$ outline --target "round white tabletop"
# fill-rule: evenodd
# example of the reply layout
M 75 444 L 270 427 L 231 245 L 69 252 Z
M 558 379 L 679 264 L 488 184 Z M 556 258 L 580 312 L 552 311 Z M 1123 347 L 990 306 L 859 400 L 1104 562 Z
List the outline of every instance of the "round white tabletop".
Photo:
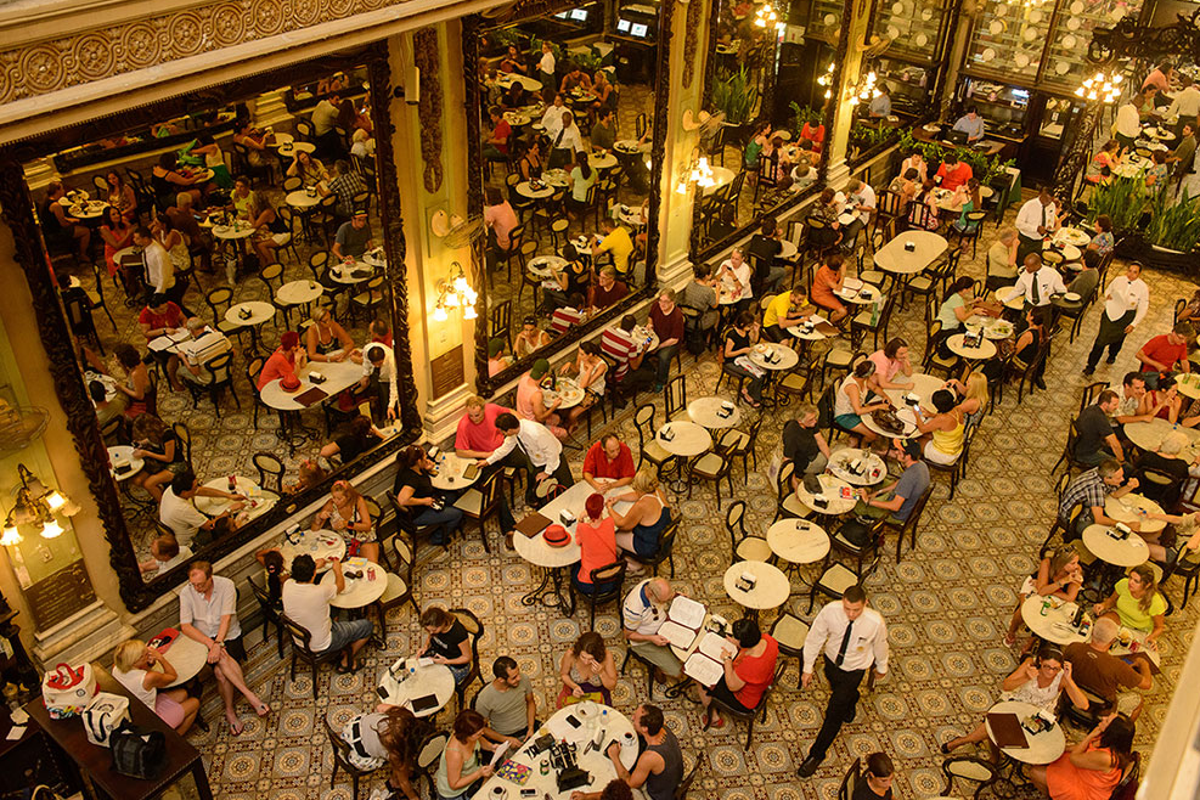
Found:
M 584 400 L 585 390 L 581 388 L 575 380 L 571 378 L 561 377 L 556 379 L 556 390 L 543 389 L 543 402 L 547 404 L 553 403 L 556 399 L 560 400 L 558 408 L 564 410 L 576 407 Z
M 530 274 L 541 279 L 550 279 L 553 275 L 553 271 L 557 269 L 561 270 L 568 262 L 564 258 L 554 255 L 542 255 L 534 258 L 527 262 L 526 267 Z
M 344 558 L 347 548 L 346 540 L 339 533 L 326 529 L 315 531 L 303 529 L 293 534 L 294 543 L 285 540 L 279 547 L 286 569 L 290 570 L 292 560 L 298 555 L 307 554 L 315 560 L 323 559 L 327 560 Z
M 1070 227 L 1063 227 L 1056 231 L 1053 237 L 1054 241 L 1072 245 L 1076 247 L 1085 247 L 1091 242 L 1091 236 L 1081 229 Z
M 127 480 L 140 472 L 146 464 L 142 458 L 136 458 L 132 455 L 135 448 L 129 445 L 117 445 L 108 447 L 108 451 L 114 479 L 120 482 Z M 128 465 L 131 469 L 118 473 L 117 469 Z
M 1190 399 L 1200 399 L 1200 375 L 1189 373 L 1178 373 L 1175 377 L 1175 384 L 1178 393 Z
M 766 539 L 773 553 L 788 562 L 795 564 L 810 564 L 821 560 L 828 554 L 831 544 L 829 536 L 822 527 L 808 520 L 794 518 L 780 520 L 771 525 L 768 530 Z
M 817 498 L 806 489 L 801 480 L 796 491 L 796 495 L 801 504 L 817 513 L 832 516 L 837 516 L 851 512 L 857 504 L 857 500 L 849 483 L 835 475 L 823 474 L 818 477 L 821 488 L 820 495 L 826 502 L 823 508 L 817 502 Z
M 431 477 L 431 484 L 438 489 L 448 491 L 455 491 L 464 489 L 475 483 L 478 479 L 480 470 L 476 469 L 474 477 L 469 478 L 465 477 L 465 471 L 477 462 L 473 459 L 460 458 L 455 452 L 446 452 L 439 455 L 436 474 Z
M 564 169 L 545 169 L 541 175 L 541 180 L 553 187 L 562 188 L 568 188 L 570 173 Z M 582 235 L 578 239 L 586 239 Z
M 910 275 L 919 273 L 936 261 L 949 248 L 946 239 L 938 234 L 927 231 L 911 230 L 898 235 L 877 251 L 874 256 L 874 264 L 883 271 L 899 275 Z M 908 244 L 912 246 L 911 250 L 907 249 Z
M 83 205 L 72 205 L 68 207 L 68 214 L 79 219 L 84 220 L 95 219 L 101 217 L 109 207 L 109 203 L 99 200 L 92 200 Z
M 993 342 L 985 338 L 981 341 L 977 347 L 965 347 L 964 342 L 965 334 L 954 334 L 947 339 L 947 346 L 950 351 L 961 357 L 971 360 L 986 360 L 994 357 L 998 351 Z
M 887 478 L 887 468 L 882 458 L 870 451 L 854 448 L 843 448 L 832 453 L 829 462 L 829 470 L 837 477 L 852 485 L 863 487 L 874 485 Z M 851 465 L 856 461 L 861 461 L 860 471 L 852 471 Z
M 338 283 L 346 285 L 357 285 L 375 276 L 375 267 L 370 263 L 364 260 L 349 263 L 341 262 L 332 265 L 328 273 L 331 279 Z
M 787 601 L 791 591 L 789 579 L 781 570 L 766 562 L 747 560 L 734 563 L 725 571 L 723 581 L 725 589 L 730 598 L 745 608 L 759 610 L 777 608 Z M 754 588 L 748 591 L 738 588 L 737 583 L 743 574 L 752 575 L 755 581 Z
M 1012 337 L 1015 331 L 1012 323 L 1001 318 L 982 315 L 972 315 L 963 321 L 963 327 L 970 331 L 980 331 L 985 338 L 993 341 L 1006 339 Z
M 323 198 L 319 193 L 309 194 L 306 189 L 298 189 L 287 194 L 285 199 L 288 205 L 300 209 L 306 209 L 314 207 L 320 203 Z
M 308 142 L 301 142 L 289 141 L 278 146 L 279 154 L 290 157 L 299 152 L 304 152 L 311 153 L 315 152 L 316 148 L 315 144 Z
M 190 638 L 181 632 L 163 654 L 177 673 L 177 679 L 171 683 L 165 688 L 172 688 L 180 686 L 192 680 L 204 667 L 207 662 L 208 648 L 200 642 Z M 156 666 L 159 671 L 162 669 Z
M 1025 748 L 1001 748 L 1004 754 L 1019 762 L 1036 765 L 1048 764 L 1056 760 L 1065 752 L 1066 746 L 1065 734 L 1061 726 L 1056 721 L 1051 729 L 1035 735 L 1025 731 L 1029 746 Z M 1014 713 L 1022 720 L 1039 710 L 1031 704 L 1017 701 L 1000 701 L 990 709 L 988 713 Z M 989 724 L 987 729 L 989 738 L 993 738 Z
M 796 244 L 789 240 L 784 239 L 780 241 L 781 247 L 778 257 L 785 260 L 789 260 L 795 257 L 798 252 L 798 248 Z
M 1022 620 L 1034 635 L 1044 640 L 1063 646 L 1088 640 L 1070 623 L 1078 608 L 1076 603 L 1066 603 L 1055 597 L 1046 598 L 1035 593 L 1024 600 L 1021 606 Z M 1050 605 L 1044 606 L 1048 598 Z
M 504 120 L 509 123 L 512 127 L 520 127 L 531 123 L 532 119 L 530 114 L 514 111 L 506 111 L 503 115 Z
M 799 353 L 783 344 L 766 342 L 759 342 L 752 350 L 749 356 L 751 362 L 764 369 L 772 371 L 784 371 L 792 369 L 799 361 Z
M 294 137 L 290 133 L 271 131 L 264 137 L 264 144 L 270 147 L 280 147 L 294 142 Z
M 1110 533 L 1116 534 L 1116 529 L 1108 526 L 1093 524 L 1084 529 L 1082 536 L 1083 542 L 1096 557 L 1107 563 L 1122 567 L 1133 567 L 1146 562 L 1149 558 L 1148 546 L 1144 539 L 1134 531 L 1121 538 L 1115 538 Z
M 295 280 L 282 285 L 276 293 L 276 301 L 285 305 L 301 305 L 309 303 L 315 300 L 325 292 L 324 285 L 312 280 Z
M 638 140 L 634 139 L 625 139 L 614 142 L 613 149 L 618 152 L 629 155 L 635 155 L 641 152 L 649 152 L 651 146 L 649 142 L 639 144 Z
M 911 393 L 919 396 L 922 409 L 932 413 L 936 412 L 930 398 L 934 392 L 945 386 L 946 381 L 941 378 L 923 373 L 913 373 L 910 377 L 898 372 L 890 381 L 895 384 L 903 384 L 902 388 L 885 390 L 885 394 L 895 407 L 901 408 L 906 405 L 905 396 Z
M 789 334 L 796 338 L 807 341 L 821 341 L 827 338 L 826 334 L 822 333 L 816 329 L 816 325 L 823 323 L 828 324 L 827 318 L 818 314 L 813 314 L 808 319 L 809 324 L 803 323 L 789 327 L 785 329 Z
M 843 288 L 834 292 L 838 297 L 850 303 L 862 305 L 874 304 L 882 300 L 882 293 L 878 288 L 854 279 L 848 278 L 844 281 Z
M 501 88 L 506 89 L 514 83 L 520 83 L 527 90 L 531 92 L 536 92 L 541 90 L 543 85 L 541 81 L 530 77 L 511 73 L 505 73 L 497 77 L 496 82 Z
M 249 238 L 255 234 L 256 230 L 249 222 L 242 220 L 237 220 L 231 225 L 216 225 L 211 229 L 214 236 L 219 239 L 228 240 L 241 240 Z
M 1050 242 L 1043 242 L 1043 250 L 1058 249 L 1061 253 L 1065 262 L 1071 262 L 1078 261 L 1082 256 L 1080 249 L 1070 244 L 1057 244 L 1052 241 Z
M 657 442 L 668 452 L 676 456 L 687 458 L 697 456 L 709 450 L 712 446 L 712 438 L 708 431 L 700 425 L 693 422 L 676 420 L 665 424 L 660 428 L 657 434 Z
M 243 511 L 249 519 L 259 516 L 272 508 L 279 498 L 275 493 L 263 490 L 253 479 L 238 475 L 236 479 L 236 493 L 247 498 Z M 197 496 L 194 502 L 197 509 L 209 516 L 217 516 L 229 509 L 232 501 L 219 497 Z M 228 477 L 213 479 L 204 483 L 204 487 L 228 491 Z
M 270 303 L 263 301 L 248 301 L 232 306 L 225 314 L 226 321 L 233 325 L 240 326 L 257 326 L 273 319 L 276 311 L 275 307 Z M 242 315 L 243 310 L 247 313 Z
M 1183 452 L 1189 459 L 1194 458 L 1200 450 L 1200 430 L 1179 426 L 1161 418 L 1156 418 L 1146 422 L 1127 423 L 1123 428 L 1126 437 L 1135 445 L 1143 450 L 1157 451 L 1165 437 L 1173 431 L 1178 430 L 1188 437 L 1191 446 Z
M 704 397 L 693 400 L 688 404 L 687 409 L 691 421 L 708 429 L 722 429 L 733 428 L 740 424 L 742 418 L 740 410 L 733 402 L 721 397 Z
M 726 167 L 718 166 L 711 167 L 713 185 L 704 188 L 703 193 L 706 195 L 714 192 L 721 187 L 731 182 L 736 174 Z
M 356 609 L 369 605 L 379 599 L 387 589 L 387 573 L 381 566 L 361 557 L 352 557 L 343 561 L 343 572 L 363 572 L 362 577 L 352 578 L 344 575 L 345 587 L 330 603 L 334 607 L 345 609 Z M 331 585 L 336 582 L 334 573 L 330 569 L 321 580 L 322 585 Z
M 647 220 L 643 218 L 641 208 L 635 209 L 623 205 L 616 208 L 616 218 L 625 224 L 635 229 L 639 229 L 645 225 Z
M 191 335 L 187 328 L 181 328 L 173 330 L 166 334 L 157 337 L 149 341 L 147 346 L 151 351 L 160 352 L 177 352 L 178 345 L 191 339 Z
M 446 705 L 454 694 L 455 685 L 453 673 L 447 665 L 439 664 L 419 665 L 415 655 L 397 661 L 381 672 L 378 684 L 380 700 L 385 704 L 408 707 L 419 718 L 435 715 Z M 433 695 L 437 700 L 436 706 L 425 708 L 418 712 L 412 708 L 413 700 Z M 401 682 L 393 674 L 393 669 L 396 674 L 407 673 L 407 677 Z
M 349 360 L 338 362 L 309 362 L 297 374 L 301 385 L 291 392 L 285 391 L 281 385 L 281 379 L 275 379 L 266 384 L 259 393 L 263 404 L 280 411 L 302 411 L 309 407 L 298 401 L 298 397 L 314 387 L 322 389 L 327 394 L 320 402 L 336 395 L 359 381 L 362 376 L 362 367 Z M 326 379 L 319 384 L 313 383 L 310 377 L 315 370 Z
M 1111 518 L 1118 522 L 1129 523 L 1137 522 L 1144 532 L 1153 533 L 1163 530 L 1166 524 L 1164 520 L 1154 520 L 1146 518 L 1145 513 L 1164 514 L 1162 507 L 1156 502 L 1137 493 L 1129 493 L 1119 498 L 1108 495 L 1105 501 L 1105 513 Z
M 602 154 L 596 153 L 589 154 L 589 163 L 591 167 L 600 170 L 609 169 L 618 165 L 616 157 L 611 154 L 606 153 Z
M 1014 285 L 999 288 L 995 290 L 995 297 L 1007 308 L 1018 311 L 1023 311 L 1025 299 L 1022 289 Z
M 550 569 L 560 568 L 572 565 L 580 560 L 580 548 L 574 536 L 577 522 L 565 526 L 572 540 L 560 548 L 545 543 L 543 531 L 530 538 L 519 532 L 513 537 L 515 550 L 525 560 L 537 566 Z M 567 510 L 578 520 L 584 515 L 586 499 L 595 491 L 587 482 L 580 481 L 570 487 L 558 497 L 537 510 L 553 524 L 561 524 L 560 511 Z M 630 493 L 629 487 L 620 487 L 603 493 L 607 498 L 615 498 Z M 625 514 L 632 504 L 622 501 L 616 504 L 616 510 Z
M 532 184 L 528 181 L 523 181 L 517 184 L 516 189 L 517 193 L 527 198 L 538 200 L 551 197 L 555 193 L 555 188 L 547 184 L 540 184 L 538 188 L 534 188 Z

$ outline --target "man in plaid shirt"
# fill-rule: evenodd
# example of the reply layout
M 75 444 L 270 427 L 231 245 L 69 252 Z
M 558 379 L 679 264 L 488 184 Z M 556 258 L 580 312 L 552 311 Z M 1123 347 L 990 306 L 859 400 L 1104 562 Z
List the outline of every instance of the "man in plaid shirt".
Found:
M 336 175 L 329 183 L 329 191 L 337 196 L 336 213 L 340 218 L 347 219 L 353 216 L 354 210 L 353 198 L 358 194 L 368 191 L 368 187 L 360 176 L 354 172 L 347 161 L 342 158 L 335 162 L 334 168 Z
M 1104 508 L 1106 497 L 1120 498 L 1138 487 L 1138 479 L 1132 478 L 1125 484 L 1122 465 L 1114 459 L 1106 459 L 1097 467 L 1082 473 L 1069 482 L 1060 499 L 1058 514 L 1060 522 L 1072 538 L 1081 535 L 1083 530 L 1091 524 L 1114 526 L 1118 523 L 1106 514 Z M 1126 523 L 1134 532 L 1140 529 L 1140 523 Z M 1072 523 L 1072 513 L 1076 507 L 1083 507 Z

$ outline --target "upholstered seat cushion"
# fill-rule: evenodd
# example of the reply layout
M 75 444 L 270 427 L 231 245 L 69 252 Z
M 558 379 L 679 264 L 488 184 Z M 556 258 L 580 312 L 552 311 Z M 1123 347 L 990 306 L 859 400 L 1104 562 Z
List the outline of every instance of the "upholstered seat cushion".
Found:
M 643 448 L 642 453 L 647 459 L 657 464 L 661 464 L 673 456 L 667 451 L 656 441 L 652 441 Z
M 818 580 L 819 587 L 838 595 L 842 594 L 849 588 L 858 583 L 858 578 L 852 570 L 840 563 L 834 562 L 821 576 Z
M 811 513 L 810 509 L 802 504 L 794 494 L 789 494 L 782 504 L 783 511 L 788 514 L 794 517 L 806 517 Z
M 380 600 L 385 604 L 390 601 L 403 596 L 407 591 L 407 586 L 405 581 L 398 576 L 388 572 L 387 576 L 388 580 L 387 587 Z
M 790 613 L 785 613 L 773 628 L 772 634 L 780 647 L 799 652 L 803 647 L 809 632 L 809 625 Z
M 744 560 L 761 561 L 766 561 L 771 558 L 772 552 L 766 540 L 758 537 L 751 536 L 744 539 L 739 543 L 736 551 L 739 558 Z
M 454 504 L 454 508 L 458 509 L 467 514 L 478 516 L 480 512 L 482 501 L 482 493 L 478 490 L 473 488 L 466 491 Z

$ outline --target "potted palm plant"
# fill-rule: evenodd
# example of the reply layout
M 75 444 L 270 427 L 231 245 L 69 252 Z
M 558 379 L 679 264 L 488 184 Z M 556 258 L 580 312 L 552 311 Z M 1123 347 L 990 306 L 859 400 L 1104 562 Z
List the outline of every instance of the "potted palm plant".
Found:
M 1092 224 L 1099 215 L 1107 214 L 1113 223 L 1113 231 L 1116 239 L 1125 239 L 1120 255 L 1138 257 L 1145 248 L 1140 223 L 1145 212 L 1149 193 L 1142 177 L 1125 177 L 1115 176 L 1107 183 L 1095 187 L 1088 203 L 1087 223 Z
M 744 65 L 724 78 L 716 78 L 712 92 L 712 103 L 716 110 L 725 114 L 725 124 L 735 130 L 730 132 L 735 140 L 740 141 L 743 137 L 745 126 L 749 123 L 758 98 L 758 89 L 751 81 L 748 71 Z
M 1149 249 L 1147 260 L 1159 266 L 1195 267 L 1198 261 L 1194 253 L 1200 240 L 1200 196 L 1190 198 L 1186 189 L 1177 203 L 1168 205 L 1169 192 L 1165 188 L 1154 192 L 1150 203 L 1151 217 L 1145 236 Z

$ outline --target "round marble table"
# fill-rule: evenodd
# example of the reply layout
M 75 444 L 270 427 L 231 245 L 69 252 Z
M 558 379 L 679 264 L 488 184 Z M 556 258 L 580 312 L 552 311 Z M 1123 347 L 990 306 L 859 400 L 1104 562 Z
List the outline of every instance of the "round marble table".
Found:
M 294 542 L 289 542 L 285 539 L 279 548 L 284 561 L 285 569 L 290 570 L 292 560 L 298 555 L 307 554 L 315 560 L 323 559 L 327 561 L 344 558 L 347 548 L 346 541 L 339 533 L 326 529 L 315 531 L 303 529 L 292 535 Z
M 480 470 L 476 469 L 474 477 L 467 478 L 465 474 L 466 470 L 476 463 L 476 459 L 465 459 L 452 452 L 446 452 L 439 455 L 437 462 L 437 473 L 431 477 L 431 483 L 435 488 L 446 491 L 458 491 L 469 487 L 479 479 Z
M 617 158 L 614 155 L 606 153 L 602 154 L 596 153 L 589 154 L 589 165 L 593 168 L 599 170 L 610 169 L 618 164 Z
M 1146 533 L 1155 533 L 1164 530 L 1166 523 L 1162 520 L 1147 519 L 1145 513 L 1164 514 L 1162 507 L 1156 502 L 1136 493 L 1129 493 L 1119 498 L 1108 495 L 1105 501 L 1105 514 L 1118 522 L 1128 523 L 1139 523 L 1139 527 Z
M 1065 603 L 1056 597 L 1049 597 L 1050 605 L 1042 614 L 1043 606 L 1047 598 L 1035 593 L 1024 600 L 1021 606 L 1021 616 L 1025 624 L 1036 637 L 1065 647 L 1073 643 L 1087 641 L 1088 637 L 1085 637 L 1070 623 L 1078 609 L 1077 603 Z
M 792 564 L 811 564 L 819 561 L 827 555 L 831 546 L 830 537 L 822 527 L 808 520 L 795 518 L 778 520 L 768 530 L 766 539 L 773 553 L 780 558 Z
M 947 339 L 947 347 L 953 353 L 969 360 L 987 360 L 993 358 L 997 352 L 997 348 L 993 342 L 985 338 L 981 341 L 977 347 L 967 347 L 964 343 L 965 334 L 954 334 Z
M 723 581 L 725 589 L 730 598 L 746 609 L 757 611 L 777 608 L 787 601 L 791 591 L 789 579 L 781 570 L 765 562 L 749 560 L 736 562 L 728 568 L 724 574 Z M 745 591 L 736 586 L 737 581 L 744 574 L 751 574 L 756 581 L 753 589 Z
M 255 235 L 256 230 L 249 222 L 242 220 L 236 220 L 233 225 L 217 225 L 212 228 L 212 232 L 215 237 L 222 240 L 237 241 L 247 239 Z
M 559 399 L 558 409 L 565 410 L 579 406 L 585 396 L 585 392 L 573 378 L 560 377 L 556 379 L 556 389 L 552 390 L 547 389 L 543 390 L 543 403 L 550 404 Z
M 765 342 L 761 342 L 754 347 L 749 355 L 750 361 L 761 368 L 772 371 L 785 371 L 794 368 L 799 361 L 799 354 L 794 350 L 782 344 Z
M 878 288 L 854 279 L 846 279 L 842 288 L 834 293 L 844 301 L 859 305 L 865 305 L 874 304 L 882 300 L 882 293 Z
M 309 195 L 305 189 L 299 189 L 288 193 L 285 200 L 287 204 L 295 208 L 303 210 L 312 208 L 319 204 L 323 198 L 319 193 Z
M 981 331 L 984 338 L 995 341 L 1007 339 L 1013 336 L 1015 331 L 1012 323 L 1001 318 L 982 315 L 972 315 L 963 321 L 963 327 L 970 331 Z
M 270 303 L 262 301 L 248 301 L 232 306 L 225 314 L 226 321 L 233 325 L 251 327 L 260 325 L 274 318 L 276 308 Z M 243 309 L 247 312 L 247 316 L 242 316 Z
M 717 397 L 704 397 L 693 400 L 688 404 L 687 409 L 691 421 L 710 430 L 733 428 L 740 424 L 742 417 L 740 409 L 731 401 L 725 398 Z M 720 412 L 724 410 L 729 412 L 723 416 Z
M 883 271 L 899 275 L 913 275 L 921 272 L 935 262 L 949 248 L 946 239 L 938 234 L 927 231 L 911 230 L 898 235 L 877 251 L 874 256 L 874 264 Z M 911 244 L 913 248 L 911 251 L 904 249 Z
M 826 334 L 822 333 L 816 329 L 816 325 L 821 323 L 828 324 L 827 318 L 818 314 L 813 314 L 807 319 L 812 322 L 814 327 L 810 330 L 806 330 L 800 325 L 791 326 L 785 329 L 790 335 L 798 339 L 806 341 L 821 341 L 827 338 Z
M 1083 542 L 1096 557 L 1107 563 L 1126 568 L 1136 566 L 1146 562 L 1149 558 L 1148 545 L 1138 533 L 1132 532 L 1122 538 L 1115 538 L 1109 534 L 1117 529 L 1104 525 L 1094 524 L 1086 527 L 1082 534 Z
M 535 189 L 529 181 L 521 181 L 515 188 L 518 194 L 530 199 L 540 200 L 549 198 L 554 194 L 555 188 L 547 184 Z
M 1065 734 L 1061 726 L 1056 721 L 1050 730 L 1034 735 L 1025 730 L 1029 746 L 1025 748 L 1000 748 L 1005 755 L 1019 762 L 1035 765 L 1048 764 L 1056 760 L 1065 752 L 1066 746 Z M 1019 719 L 1024 720 L 1039 709 L 1031 704 L 1017 701 L 1000 701 L 990 709 L 988 713 L 1015 713 Z M 995 743 L 989 724 L 987 730 L 989 738 Z
M 849 497 L 843 497 L 843 490 L 849 490 L 853 488 L 846 481 L 834 475 L 824 474 L 817 476 L 821 487 L 820 495 L 827 501 L 825 507 L 820 507 L 816 502 L 816 497 L 805 489 L 802 480 L 798 485 L 796 492 L 797 499 L 806 507 L 819 514 L 830 516 L 839 516 L 853 511 L 857 503 L 857 499 L 851 491 Z
M 526 265 L 526 268 L 530 274 L 538 278 L 544 279 L 548 279 L 552 278 L 554 270 L 564 268 L 568 262 L 564 258 L 554 255 L 543 255 L 530 260 Z
M 316 149 L 315 143 L 307 142 L 300 142 L 290 141 L 276 146 L 280 154 L 286 157 L 290 157 L 299 152 L 313 153 Z
M 886 465 L 881 457 L 866 450 L 851 448 L 843 448 L 832 453 L 829 462 L 829 470 L 837 477 L 854 486 L 865 487 L 874 485 L 886 479 L 888 475 Z M 857 475 L 850 471 L 849 464 L 857 459 L 863 460 L 862 473 Z
M 895 407 L 902 407 L 906 406 L 905 395 L 912 393 L 918 395 L 922 409 L 932 413 L 937 413 L 931 401 L 932 394 L 945 386 L 946 381 L 939 377 L 923 373 L 914 373 L 908 377 L 898 372 L 893 378 L 891 382 L 895 384 L 902 384 L 901 388 L 885 390 L 885 394 Z
M 127 480 L 140 472 L 145 466 L 144 458 L 136 458 L 132 455 L 135 448 L 129 445 L 117 445 L 107 447 L 111 466 L 113 478 L 120 483 Z M 128 471 L 117 473 L 116 468 L 127 464 L 131 467 Z
M 1143 450 L 1157 451 L 1165 437 L 1173 431 L 1178 430 L 1188 437 L 1191 444 L 1184 452 L 1185 457 L 1191 459 L 1200 453 L 1200 430 L 1175 425 L 1164 419 L 1156 418 L 1146 422 L 1129 423 L 1123 426 L 1125 436 L 1135 445 Z
M 712 447 L 712 438 L 708 431 L 700 425 L 693 422 L 677 420 L 665 424 L 659 429 L 656 439 L 659 445 L 673 455 L 685 458 L 690 458 L 706 452 Z M 665 432 L 669 438 L 664 438 Z
M 343 561 L 343 571 L 361 571 L 365 574 L 360 578 L 344 576 L 345 588 L 330 603 L 333 607 L 345 609 L 356 609 L 365 607 L 377 601 L 387 589 L 387 574 L 383 567 L 362 557 L 352 557 Z M 321 580 L 321 585 L 331 585 L 335 583 L 335 575 L 331 569 Z
M 169 684 L 165 688 L 174 688 L 186 684 L 198 675 L 207 663 L 208 649 L 205 645 L 180 633 L 163 654 L 177 673 L 177 679 Z M 155 669 L 162 672 L 161 668 L 156 665 Z
M 1054 241 L 1078 247 L 1085 247 L 1091 242 L 1091 236 L 1081 229 L 1070 227 L 1062 227 L 1057 230 L 1053 237 Z
M 325 292 L 324 286 L 316 281 L 303 279 L 289 282 L 282 285 L 276 293 L 276 299 L 279 303 L 290 306 L 303 305 L 314 301 Z
M 391 705 L 407 707 L 419 719 L 437 714 L 453 698 L 455 686 L 453 674 L 448 666 L 441 664 L 418 665 L 418 658 L 414 655 L 398 660 L 379 674 L 378 693 L 382 702 Z M 412 707 L 413 700 L 433 695 L 438 703 L 434 706 L 416 712 Z M 399 674 L 406 671 L 407 676 L 401 683 L 392 672 Z

